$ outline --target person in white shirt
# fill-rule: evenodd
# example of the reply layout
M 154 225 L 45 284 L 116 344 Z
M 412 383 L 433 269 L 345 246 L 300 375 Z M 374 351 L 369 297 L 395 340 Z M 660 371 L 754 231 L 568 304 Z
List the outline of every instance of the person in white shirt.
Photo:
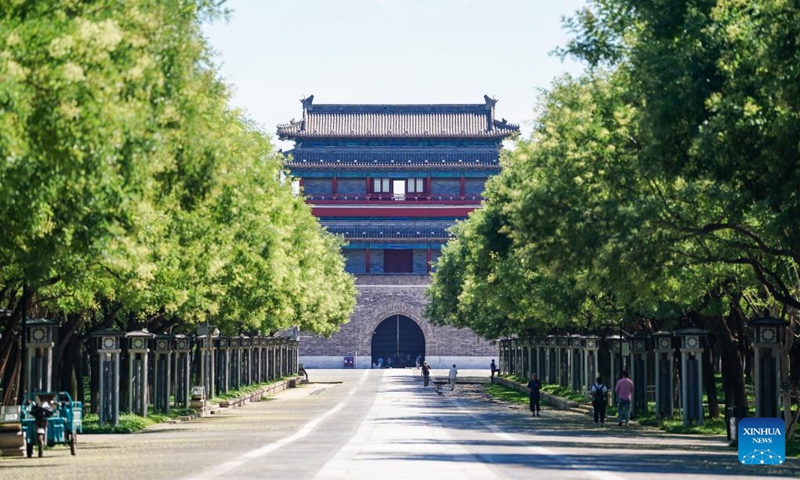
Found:
M 451 387 L 451 391 L 454 390 L 458 371 L 455 364 L 454 363 L 452 367 L 449 371 L 449 382 Z

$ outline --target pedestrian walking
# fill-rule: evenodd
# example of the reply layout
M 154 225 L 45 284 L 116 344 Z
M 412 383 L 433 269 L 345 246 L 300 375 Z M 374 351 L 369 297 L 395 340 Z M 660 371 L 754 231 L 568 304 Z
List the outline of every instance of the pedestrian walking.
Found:
M 423 362 L 421 367 L 423 378 L 425 388 L 429 385 L 430 375 L 430 369 L 427 363 L 428 362 Z
M 497 371 L 497 369 L 496 364 L 494 359 L 491 360 L 490 369 L 490 380 L 493 384 L 493 379 L 495 374 Z
M 598 376 L 595 383 L 590 390 L 590 397 L 591 395 L 594 414 L 594 421 L 595 425 L 604 424 L 605 420 L 608 395 L 608 388 L 603 383 L 602 377 Z
M 617 381 L 615 388 L 618 398 L 618 407 L 619 413 L 618 426 L 628 426 L 630 417 L 630 412 L 634 383 L 629 377 L 628 370 L 622 370 L 622 378 Z
M 454 363 L 452 367 L 449 371 L 449 382 L 451 387 L 451 391 L 454 390 L 458 371 L 455 364 Z
M 531 373 L 530 380 L 527 385 L 527 387 L 529 390 L 530 404 L 530 408 L 532 415 L 537 417 L 540 416 L 540 394 L 542 386 L 541 381 L 537 377 L 537 373 Z

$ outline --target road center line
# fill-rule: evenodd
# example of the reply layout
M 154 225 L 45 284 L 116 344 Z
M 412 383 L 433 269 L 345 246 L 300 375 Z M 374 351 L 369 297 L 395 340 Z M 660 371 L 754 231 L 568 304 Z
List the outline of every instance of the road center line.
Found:
M 320 424 L 343 408 L 347 402 L 355 393 L 363 383 L 367 377 L 369 370 L 365 370 L 357 386 L 349 391 L 341 402 L 329 410 L 310 421 L 296 432 L 288 437 L 282 439 L 265 445 L 241 455 L 237 459 L 223 463 L 197 475 L 188 478 L 187 480 L 202 480 L 214 478 L 257 458 L 261 457 L 271 452 L 305 437 L 310 433 Z

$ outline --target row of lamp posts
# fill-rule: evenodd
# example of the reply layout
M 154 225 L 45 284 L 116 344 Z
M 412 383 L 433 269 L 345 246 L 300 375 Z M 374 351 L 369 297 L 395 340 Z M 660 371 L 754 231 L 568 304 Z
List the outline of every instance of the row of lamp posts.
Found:
M 118 424 L 121 400 L 135 414 L 146 416 L 150 401 L 155 411 L 167 412 L 172 406 L 189 406 L 193 362 L 199 362 L 194 380 L 203 389 L 206 398 L 256 383 L 264 382 L 292 374 L 297 374 L 298 341 L 287 337 L 222 337 L 217 330 L 206 329 L 193 336 L 179 335 L 157 335 L 144 330 L 125 332 L 114 330 L 100 330 L 92 334 L 96 362 L 98 386 L 97 398 L 100 424 Z M 54 348 L 59 325 L 57 321 L 42 319 L 28 319 L 25 323 L 25 378 L 23 384 L 28 392 L 53 390 L 55 383 L 53 378 Z M 119 398 L 121 390 L 127 393 L 124 399 Z
M 658 332 L 654 334 L 616 335 L 606 337 L 604 346 L 601 337 L 593 335 L 576 335 L 505 339 L 500 341 L 500 371 L 528 377 L 534 371 L 544 383 L 558 384 L 578 392 L 588 391 L 598 375 L 601 351 L 607 356 L 612 377 L 605 380 L 611 387 L 620 378 L 622 370 L 627 370 L 634 383 L 633 414 L 646 413 L 648 409 L 648 386 L 655 384 L 655 413 L 658 418 L 672 418 L 674 410 L 673 393 L 676 379 L 675 358 L 679 358 L 681 414 L 684 425 L 703 424 L 703 358 L 705 330 L 691 328 L 668 332 Z M 787 322 L 772 318 L 760 318 L 749 323 L 754 338 L 756 417 L 778 417 L 780 392 L 780 358 Z M 731 415 L 730 430 L 734 430 L 736 421 L 746 415 L 746 407 L 739 406 Z M 649 361 L 655 360 L 653 380 L 649 378 Z M 618 402 L 614 394 L 613 403 Z

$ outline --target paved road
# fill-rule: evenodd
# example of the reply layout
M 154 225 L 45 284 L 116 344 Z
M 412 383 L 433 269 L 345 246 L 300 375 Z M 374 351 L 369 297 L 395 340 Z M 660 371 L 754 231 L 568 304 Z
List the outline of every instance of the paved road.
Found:
M 718 438 L 666 435 L 652 429 L 632 426 L 626 429 L 613 426 L 595 428 L 586 416 L 546 409 L 540 418 L 530 418 L 527 410 L 493 402 L 475 385 L 462 385 L 439 396 L 432 388 L 424 389 L 413 370 L 310 371 L 312 384 L 281 393 L 267 401 L 258 402 L 208 418 L 172 425 L 159 425 L 137 435 L 83 435 L 78 455 L 72 458 L 66 448 L 59 447 L 46 451 L 44 459 L 0 458 L 0 479 L 134 479 L 179 478 L 188 480 L 261 478 L 280 479 L 488 479 L 521 478 L 618 480 L 649 479 L 800 478 L 800 462 L 792 460 L 779 467 L 746 467 L 738 464 L 736 452 Z M 461 372 L 470 375 L 486 372 Z

